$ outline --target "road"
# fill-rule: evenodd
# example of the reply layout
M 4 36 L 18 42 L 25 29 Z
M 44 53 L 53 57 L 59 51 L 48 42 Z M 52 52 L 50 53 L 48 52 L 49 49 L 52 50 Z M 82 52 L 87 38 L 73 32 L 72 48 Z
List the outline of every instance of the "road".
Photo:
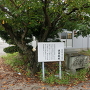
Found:
M 4 48 L 9 46 L 9 44 L 5 43 L 5 42 L 0 40 L 0 56 L 5 55 L 5 52 L 3 50 Z

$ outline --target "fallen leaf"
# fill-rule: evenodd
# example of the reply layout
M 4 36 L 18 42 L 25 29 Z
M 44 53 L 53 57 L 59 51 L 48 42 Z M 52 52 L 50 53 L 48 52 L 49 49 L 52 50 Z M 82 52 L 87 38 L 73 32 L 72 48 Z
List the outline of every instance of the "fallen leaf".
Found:
M 87 89 L 86 85 L 81 86 L 86 89 Z
M 1 86 L 4 87 L 8 87 L 6 86 Z
M 7 82 L 5 81 L 3 82 L 1 83 L 4 84 Z
M 8 85 L 13 86 L 15 84 L 10 84 Z
M 42 87 L 42 89 L 45 89 L 45 87 Z

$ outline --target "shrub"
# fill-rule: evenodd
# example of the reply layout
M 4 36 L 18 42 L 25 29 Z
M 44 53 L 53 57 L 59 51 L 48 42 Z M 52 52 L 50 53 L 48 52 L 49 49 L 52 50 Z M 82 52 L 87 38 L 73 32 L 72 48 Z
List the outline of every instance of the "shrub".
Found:
M 3 51 L 7 53 L 9 53 L 20 52 L 21 54 L 22 51 L 16 46 L 10 46 L 3 49 Z

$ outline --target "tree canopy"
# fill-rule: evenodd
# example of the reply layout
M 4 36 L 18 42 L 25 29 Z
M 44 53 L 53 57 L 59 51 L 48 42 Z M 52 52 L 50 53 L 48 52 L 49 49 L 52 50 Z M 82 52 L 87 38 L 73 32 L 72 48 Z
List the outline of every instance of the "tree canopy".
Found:
M 19 47 L 22 51 L 23 52 L 27 54 L 30 53 L 31 48 L 29 48 L 29 44 L 32 40 L 32 36 L 34 36 L 39 40 L 37 41 L 42 42 L 47 41 L 47 38 L 51 37 L 52 39 L 57 33 L 62 31 L 62 29 L 66 29 L 70 31 L 75 30 L 79 30 L 78 33 L 78 35 L 82 34 L 84 36 L 88 34 L 90 34 L 90 21 L 89 23 L 90 17 L 90 0 L 0 0 L 0 36 L 4 39 L 10 43 L 12 43 Z
M 0 21 L 2 22 L 4 29 L 7 26 L 12 28 L 12 30 L 7 30 L 8 34 L 12 37 L 10 38 L 17 38 L 21 40 L 22 38 L 22 40 L 26 38 L 31 38 L 32 35 L 35 35 L 38 39 L 40 41 L 44 41 L 49 37 L 54 35 L 58 32 L 62 30 L 64 28 L 71 31 L 71 30 L 78 29 L 82 32 L 83 35 L 86 35 L 90 33 L 89 30 L 89 19 L 90 9 L 89 11 L 90 5 L 88 4 L 90 4 L 89 0 L 22 0 L 1 0 L 0 3 Z

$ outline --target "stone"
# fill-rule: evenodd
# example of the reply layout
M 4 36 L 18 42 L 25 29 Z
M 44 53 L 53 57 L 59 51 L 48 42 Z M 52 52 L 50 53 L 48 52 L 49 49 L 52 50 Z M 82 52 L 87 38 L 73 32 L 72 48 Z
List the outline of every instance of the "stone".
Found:
M 71 72 L 75 73 L 76 71 L 76 69 L 83 68 L 88 68 L 89 67 L 88 63 L 89 65 L 89 56 L 82 55 L 75 53 L 77 54 L 73 53 L 75 54 L 67 54 L 65 58 L 65 62 L 66 68 L 67 70 L 71 70 Z

